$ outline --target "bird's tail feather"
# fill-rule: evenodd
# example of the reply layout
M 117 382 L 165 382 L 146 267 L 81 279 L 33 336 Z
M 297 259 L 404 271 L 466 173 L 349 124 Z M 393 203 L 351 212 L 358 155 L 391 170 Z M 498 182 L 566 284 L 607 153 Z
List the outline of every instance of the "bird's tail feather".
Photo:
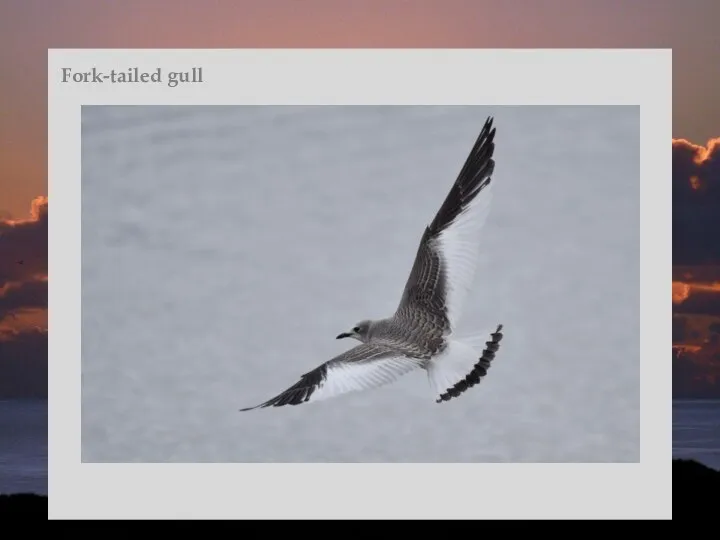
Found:
M 501 324 L 494 333 L 490 334 L 490 340 L 486 335 L 482 337 L 485 341 L 483 350 L 479 341 L 479 335 L 456 339 L 449 341 L 446 350 L 428 363 L 427 370 L 429 383 L 437 403 L 449 400 L 456 397 L 477 384 L 485 377 L 499 347 L 499 343 L 503 337 Z

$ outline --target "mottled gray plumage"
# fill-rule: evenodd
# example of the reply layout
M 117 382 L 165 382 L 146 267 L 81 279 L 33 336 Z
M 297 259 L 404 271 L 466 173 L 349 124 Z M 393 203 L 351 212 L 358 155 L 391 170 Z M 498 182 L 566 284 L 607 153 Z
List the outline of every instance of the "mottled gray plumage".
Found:
M 277 396 L 257 406 L 240 410 L 245 411 L 260 407 L 291 405 L 328 398 L 343 393 L 384 385 L 417 368 L 426 369 L 438 403 L 459 395 L 484 377 L 502 338 L 500 325 L 481 356 L 465 342 L 450 339 L 461 312 L 462 300 L 472 281 L 479 244 L 477 234 L 487 214 L 490 196 L 477 197 L 490 186 L 495 164 L 493 158 L 495 129 L 492 125 L 492 118 L 488 118 L 456 180 L 430 225 L 426 227 L 396 312 L 390 317 L 378 320 L 363 320 L 336 338 L 352 337 L 362 343 L 303 375 L 298 382 Z

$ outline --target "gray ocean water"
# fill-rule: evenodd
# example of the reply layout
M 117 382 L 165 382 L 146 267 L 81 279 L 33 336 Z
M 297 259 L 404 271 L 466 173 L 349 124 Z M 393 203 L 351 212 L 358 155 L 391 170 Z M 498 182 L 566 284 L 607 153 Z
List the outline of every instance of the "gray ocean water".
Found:
M 82 460 L 94 462 L 632 462 L 639 461 L 639 113 L 638 107 L 94 107 L 82 110 Z M 485 381 L 458 399 L 441 405 L 434 403 L 424 371 L 411 373 L 393 385 L 314 404 L 239 413 L 238 408 L 260 403 L 295 383 L 302 374 L 353 345 L 334 337 L 361 319 L 389 316 L 397 305 L 421 235 L 447 193 L 488 114 L 496 117 L 496 165 L 493 208 L 479 240 L 484 248 L 473 293 L 467 302 L 459 333 L 488 335 L 499 322 L 505 325 L 503 344 Z
M 48 400 L 36 400 L 0 400 L 0 494 L 17 493 L 29 493 L 48 494 Z

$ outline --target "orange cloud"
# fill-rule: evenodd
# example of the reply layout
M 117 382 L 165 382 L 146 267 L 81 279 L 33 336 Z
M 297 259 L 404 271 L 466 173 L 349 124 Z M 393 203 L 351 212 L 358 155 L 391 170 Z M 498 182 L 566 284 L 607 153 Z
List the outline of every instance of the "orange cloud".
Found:
M 672 348 L 673 360 L 672 368 L 673 376 L 673 397 L 702 397 L 715 398 L 720 397 L 720 317 L 688 315 L 690 316 L 673 316 L 673 344 Z
M 716 150 L 720 150 L 720 137 L 710 139 L 706 145 L 702 146 L 695 144 L 685 139 L 680 138 L 678 139 L 672 139 L 672 143 L 673 147 L 682 147 L 690 151 L 693 156 L 693 162 L 697 165 L 701 165 L 710 159 Z
M 714 282 L 716 283 L 704 284 L 694 284 L 690 285 L 691 289 L 692 290 L 708 292 L 716 292 L 720 293 L 720 282 Z
M 690 283 L 678 281 L 672 281 L 672 300 L 673 304 L 680 304 L 688 299 L 691 294 L 696 292 L 715 293 L 720 293 L 720 282 L 706 283 Z
M 22 219 L 8 219 L 10 218 L 0 219 L 0 225 L 5 224 L 5 226 L 14 227 L 28 223 L 36 222 L 40 220 L 43 214 L 47 214 L 48 201 L 48 197 L 44 196 L 37 196 L 31 201 L 30 218 Z
M 686 283 L 673 281 L 672 284 L 672 300 L 673 304 L 680 304 L 688 298 L 690 290 L 690 286 Z
M 41 279 L 30 280 L 19 282 L 10 282 L 0 288 L 0 321 L 9 316 L 16 316 L 16 314 L 32 310 L 39 310 L 47 309 L 48 301 L 48 285 L 46 277 Z
M 9 282 L 20 282 L 47 276 L 48 250 L 48 198 L 44 196 L 38 196 L 30 203 L 30 217 L 22 219 L 0 219 L 0 287 L 4 286 Z
M 671 347 L 678 353 L 678 357 L 681 357 L 689 353 L 696 353 L 701 351 L 702 347 L 698 345 L 684 344 L 675 344 Z
M 713 177 L 712 173 L 708 173 L 707 168 L 711 166 L 712 161 L 720 154 L 720 137 L 710 139 L 705 146 L 695 144 L 685 139 L 673 139 L 672 143 L 674 158 L 687 163 L 685 171 L 686 179 L 692 191 L 699 191 L 708 186 L 708 183 L 714 183 L 708 176 Z
M 673 195 L 672 222 L 673 265 L 697 266 L 720 265 L 720 244 L 717 240 L 720 236 L 720 137 L 711 138 L 705 145 L 695 144 L 685 139 L 672 139 L 672 189 Z
M 680 282 L 673 282 L 673 297 L 672 302 L 674 314 L 692 314 L 697 315 L 720 316 L 720 283 L 696 284 L 691 284 Z

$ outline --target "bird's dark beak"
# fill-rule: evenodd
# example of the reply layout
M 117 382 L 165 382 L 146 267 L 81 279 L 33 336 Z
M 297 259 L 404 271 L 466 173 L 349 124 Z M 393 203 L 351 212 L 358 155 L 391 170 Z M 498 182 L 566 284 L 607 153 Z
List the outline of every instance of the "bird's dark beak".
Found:
M 351 334 L 349 333 L 340 333 L 336 338 L 336 339 L 340 339 L 344 338 L 351 337 Z

